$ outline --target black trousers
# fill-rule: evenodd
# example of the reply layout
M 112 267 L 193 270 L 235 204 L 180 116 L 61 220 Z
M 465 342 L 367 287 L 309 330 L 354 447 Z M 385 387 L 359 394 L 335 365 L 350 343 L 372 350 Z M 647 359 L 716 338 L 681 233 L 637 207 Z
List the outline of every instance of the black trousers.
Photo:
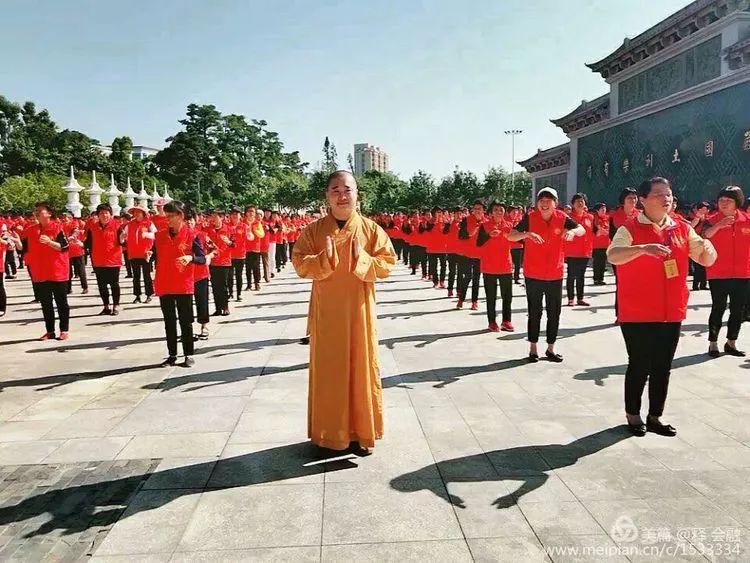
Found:
M 454 253 L 447 254 L 448 272 L 448 290 L 453 291 L 457 276 L 458 263 L 460 256 Z
M 693 282 L 692 284 L 693 290 L 706 289 L 707 285 L 707 275 L 706 268 L 700 264 L 691 260 L 690 262 L 693 268 Z
M 245 264 L 245 258 L 233 258 L 232 261 L 233 278 L 235 283 L 236 293 L 237 297 L 240 298 L 243 286 L 243 271 Z M 229 292 L 232 296 L 232 280 L 230 277 L 229 284 Z
M 184 356 L 192 356 L 194 353 L 194 344 L 192 327 L 193 319 L 193 296 L 189 294 L 182 294 L 178 295 L 171 294 L 160 296 L 160 304 L 164 319 L 165 329 L 167 340 L 168 354 L 173 357 L 177 357 L 177 343 L 178 339 L 177 328 L 178 318 L 180 327 L 183 352 Z
M 247 285 L 248 289 L 253 284 L 258 285 L 260 284 L 261 276 L 261 254 L 258 252 L 247 252 L 245 259 Z
M 458 263 L 458 296 L 461 301 L 465 300 L 468 292 L 469 283 L 472 285 L 472 289 L 471 298 L 472 302 L 477 301 L 479 297 L 480 275 L 480 259 L 461 256 Z
M 54 305 L 56 305 L 59 317 L 60 332 L 68 332 L 69 328 L 70 311 L 67 296 L 67 281 L 44 281 L 35 284 L 39 299 L 41 303 L 45 323 L 46 333 L 55 333 L 55 312 Z
M 126 271 L 126 276 L 129 277 L 133 277 L 133 270 L 131 260 L 128 255 L 127 251 L 123 251 L 123 255 Z
M 4 284 L 3 276 L 0 276 L 0 312 L 2 313 L 6 312 L 7 308 L 7 296 Z
M 743 313 L 750 284 L 750 279 L 738 278 L 709 280 L 712 299 L 712 307 L 709 319 L 709 342 L 716 342 L 721 328 L 724 314 L 726 310 L 728 300 L 730 313 L 727 325 L 727 340 L 737 340 L 743 319 Z
M 492 323 L 496 322 L 496 307 L 497 289 L 499 284 L 502 303 L 502 322 L 511 322 L 512 288 L 513 283 L 512 274 L 490 274 L 483 274 L 484 287 L 487 304 L 487 312 L 488 322 Z
M 592 257 L 593 269 L 593 282 L 603 282 L 606 270 L 607 259 L 606 248 L 594 248 Z
M 391 240 L 396 254 L 397 260 L 399 260 L 402 258 L 403 244 L 403 239 L 392 238 Z
M 514 267 L 513 279 L 517 283 L 520 279 L 520 274 L 523 258 L 523 248 L 511 248 L 511 256 Z
M 410 264 L 411 250 L 411 246 L 407 241 L 403 241 L 403 263 L 408 266 Z
M 434 284 L 443 283 L 445 282 L 446 274 L 446 253 L 428 253 L 428 273 Z M 439 273 L 438 270 L 438 263 L 439 265 Z
M 228 284 L 230 283 L 232 266 L 226 266 L 210 265 L 209 269 L 213 296 L 216 310 L 220 312 L 228 309 Z
M 11 250 L 6 250 L 4 262 L 5 270 L 5 276 L 13 275 L 14 277 L 17 273 L 17 270 L 15 258 L 15 252 Z
M 137 298 L 141 296 L 141 277 L 143 280 L 146 297 L 151 297 L 154 293 L 153 283 L 151 275 L 151 264 L 144 258 L 139 258 L 137 259 L 130 259 L 131 268 L 133 279 L 133 284 L 134 294 Z
M 84 262 L 84 256 L 70 257 L 70 278 L 68 282 L 68 293 L 72 292 L 72 282 L 73 274 L 78 278 L 82 289 L 88 289 L 88 283 L 85 265 Z
M 427 277 L 427 257 L 426 248 L 421 246 L 412 245 L 410 249 L 410 265 L 411 263 L 412 274 L 416 274 L 417 268 L 421 266 L 422 277 Z
M 541 319 L 544 305 L 547 314 L 546 333 L 546 340 L 548 344 L 554 344 L 557 338 L 562 304 L 562 280 L 542 280 L 526 277 L 525 282 L 527 294 L 528 316 L 528 340 L 532 343 L 537 343 L 539 339 Z
M 648 414 L 655 417 L 662 416 L 667 395 L 671 368 L 672 363 L 680 336 L 681 322 L 663 323 L 646 323 L 624 322 L 620 326 L 625 342 L 628 355 L 628 364 L 625 377 L 625 409 L 627 414 L 640 415 L 643 390 L 648 379 L 649 408 Z
M 99 291 L 102 301 L 105 307 L 110 306 L 110 289 L 111 291 L 112 304 L 119 307 L 120 301 L 120 287 L 119 283 L 120 267 L 94 267 L 94 271 L 96 278 Z
M 565 259 L 567 266 L 567 274 L 566 287 L 568 300 L 574 300 L 574 285 L 575 287 L 575 296 L 579 301 L 583 300 L 584 294 L 585 273 L 588 265 L 588 258 L 584 257 L 569 257 Z
M 209 323 L 210 319 L 209 312 L 209 281 L 208 277 L 194 282 L 194 298 L 197 316 L 197 322 L 203 325 Z

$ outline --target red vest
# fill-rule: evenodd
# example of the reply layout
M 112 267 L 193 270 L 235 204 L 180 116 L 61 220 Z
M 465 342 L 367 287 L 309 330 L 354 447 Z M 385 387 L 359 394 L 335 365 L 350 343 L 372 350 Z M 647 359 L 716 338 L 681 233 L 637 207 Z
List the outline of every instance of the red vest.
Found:
M 536 209 L 528 212 L 529 231 L 539 234 L 545 241 L 541 244 L 526 238 L 524 248 L 523 269 L 525 277 L 542 280 L 558 280 L 563 278 L 564 263 L 563 242 L 564 226 L 567 215 L 559 209 L 554 210 L 549 222 L 545 221 Z
M 263 223 L 264 231 L 264 235 L 262 239 L 261 237 L 260 244 L 260 252 L 268 252 L 269 250 L 272 234 L 271 236 L 270 229 L 270 223 L 264 221 Z
M 85 231 L 81 228 L 76 219 L 75 219 L 63 225 L 63 229 L 68 240 L 69 244 L 68 255 L 69 253 L 69 258 L 75 258 L 83 256 L 86 253 L 83 245 L 78 243 L 84 243 Z
M 61 224 L 51 222 L 44 230 L 38 223 L 25 230 L 28 246 L 27 262 L 31 265 L 30 274 L 33 282 L 56 281 L 67 281 L 69 277 L 69 256 L 67 251 L 59 251 L 39 242 L 40 236 L 47 235 L 50 239 L 55 240 L 62 229 Z
M 147 251 L 150 251 L 153 246 L 153 239 L 144 238 L 143 235 L 149 232 L 150 223 L 146 220 L 138 221 L 133 220 L 128 223 L 126 227 L 127 241 L 127 250 L 129 259 L 145 259 Z
M 244 259 L 246 252 L 246 233 L 247 225 L 241 220 L 237 225 L 233 225 L 231 222 L 227 224 L 227 228 L 230 234 L 230 238 L 233 242 L 233 246 L 231 249 L 231 255 L 232 259 Z
M 157 296 L 168 295 L 182 295 L 194 293 L 194 265 L 191 263 L 184 267 L 177 264 L 177 258 L 186 255 L 192 255 L 192 247 L 196 234 L 188 225 L 184 225 L 173 238 L 169 233 L 169 229 L 156 232 L 155 245 L 157 258 L 155 271 L 154 288 Z
M 210 238 L 215 250 L 215 253 L 211 261 L 211 264 L 217 266 L 231 266 L 231 262 L 232 258 L 231 253 L 231 248 L 227 243 L 222 240 L 222 237 L 230 238 L 230 234 L 226 225 L 224 225 L 218 229 L 212 226 L 206 230 L 207 237 Z
M 630 216 L 627 215 L 622 207 L 618 207 L 611 215 L 611 219 L 615 227 L 618 228 L 623 225 L 629 220 L 636 217 L 641 212 L 636 208 L 634 208 Z
M 746 212 L 737 210 L 735 217 L 735 224 L 719 229 L 710 240 L 717 251 L 717 258 L 712 266 L 706 267 L 707 279 L 750 278 L 750 215 Z M 707 220 L 713 225 L 725 216 L 717 212 Z
M 425 241 L 428 254 L 429 253 L 441 253 L 445 252 L 445 247 L 442 233 L 443 223 L 432 223 L 432 227 L 430 231 L 425 231 Z
M 463 256 L 471 258 L 480 258 L 482 253 L 480 248 L 476 244 L 476 235 L 467 239 L 459 239 L 458 253 Z M 479 222 L 473 215 L 469 215 L 466 219 L 466 224 L 467 230 L 470 235 L 478 226 L 486 221 Z
M 588 258 L 592 256 L 593 244 L 594 239 L 593 228 L 594 217 L 588 213 L 584 213 L 580 215 L 571 214 L 571 219 L 583 226 L 586 232 L 583 236 L 576 236 L 570 241 L 564 241 L 564 251 L 566 257 L 584 257 Z
M 500 230 L 500 235 L 494 238 L 490 238 L 479 248 L 480 254 L 480 269 L 481 273 L 493 274 L 497 275 L 502 274 L 509 274 L 513 272 L 513 266 L 510 251 L 510 242 L 505 236 L 511 229 L 511 225 L 505 222 L 498 226 L 492 219 L 483 225 L 488 234 L 496 228 Z
M 261 252 L 261 245 L 262 237 L 258 237 L 255 233 L 259 224 L 262 229 L 262 223 L 257 220 L 251 224 L 246 227 L 253 235 L 255 238 L 252 240 L 246 240 L 246 252 L 253 252 L 257 253 Z
M 119 226 L 115 220 L 110 220 L 110 222 L 103 228 L 98 220 L 90 226 L 90 235 L 92 239 L 91 253 L 92 265 L 95 267 L 118 267 L 122 266 L 122 247 L 119 242 L 118 227 Z
M 607 248 L 610 243 L 609 231 L 610 229 L 610 217 L 606 216 L 602 219 L 598 214 L 594 214 L 594 223 L 597 227 L 597 231 L 593 238 L 593 248 Z
M 682 222 L 678 222 L 661 232 L 657 232 L 651 224 L 643 224 L 632 218 L 625 225 L 632 237 L 632 245 L 651 244 L 663 244 L 669 246 L 672 251 L 668 259 L 676 259 L 678 275 L 668 279 L 665 274 L 664 259 L 646 255 L 641 256 L 617 267 L 618 280 L 617 284 L 618 318 L 619 322 L 682 322 L 685 318 L 689 293 L 686 281 L 688 272 L 689 254 L 689 224 Z

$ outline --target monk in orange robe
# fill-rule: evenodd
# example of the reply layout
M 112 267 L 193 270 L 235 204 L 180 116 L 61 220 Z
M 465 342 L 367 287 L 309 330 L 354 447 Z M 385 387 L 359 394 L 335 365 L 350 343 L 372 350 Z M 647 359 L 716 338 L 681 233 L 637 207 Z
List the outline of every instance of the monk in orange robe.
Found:
M 385 231 L 374 222 L 361 216 L 356 210 L 358 193 L 355 177 L 347 171 L 336 171 L 329 177 L 326 192 L 330 213 L 305 228 L 294 247 L 292 262 L 299 276 L 313 280 L 308 319 L 310 344 L 308 415 L 308 436 L 318 447 L 336 450 L 350 450 L 366 456 L 383 435 L 382 393 L 377 346 L 375 280 L 388 277 L 396 261 L 395 251 Z

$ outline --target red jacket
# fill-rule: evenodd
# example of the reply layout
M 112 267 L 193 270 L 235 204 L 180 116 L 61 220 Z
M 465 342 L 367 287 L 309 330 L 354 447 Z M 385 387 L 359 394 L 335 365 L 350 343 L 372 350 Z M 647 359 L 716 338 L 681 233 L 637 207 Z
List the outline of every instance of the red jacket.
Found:
M 209 278 L 209 266 L 207 262 L 203 264 L 193 264 L 194 279 L 194 283 Z M 197 238 L 198 238 L 203 249 L 206 251 L 207 245 L 207 237 L 205 232 L 201 230 L 195 230 L 194 233 Z
M 154 244 L 154 240 L 149 238 L 144 238 L 144 234 L 149 233 L 151 223 L 145 219 L 141 221 L 131 220 L 126 226 L 126 233 L 127 237 L 126 241 L 128 256 L 129 259 L 145 259 L 147 252 L 151 250 Z
M 27 240 L 28 250 L 26 257 L 27 264 L 31 265 L 30 274 L 33 282 L 58 281 L 67 281 L 70 275 L 69 270 L 69 256 L 67 250 L 59 251 L 39 242 L 39 238 L 44 235 L 55 241 L 62 229 L 62 225 L 57 222 L 50 222 L 45 229 L 38 224 L 32 225 L 26 229 L 24 234 Z
M 193 244 L 196 234 L 188 225 L 184 225 L 174 237 L 170 236 L 168 229 L 157 232 L 155 242 L 157 257 L 155 272 L 154 287 L 157 296 L 168 295 L 185 295 L 194 293 L 194 265 L 191 263 L 186 266 L 180 266 L 177 262 L 178 258 L 185 255 L 191 255 Z
M 476 234 L 466 239 L 459 238 L 459 243 L 457 247 L 458 254 L 466 257 L 475 258 L 480 258 L 481 252 L 476 243 Z M 465 220 L 466 229 L 470 235 L 479 226 L 486 221 L 486 218 L 480 223 L 473 215 L 469 215 Z M 461 223 L 463 226 L 463 221 Z
M 211 226 L 206 229 L 206 235 L 212 241 L 215 252 L 210 264 L 217 266 L 231 266 L 232 255 L 231 254 L 231 246 L 222 239 L 225 238 L 231 240 L 229 231 L 226 225 L 222 225 L 222 227 L 218 228 Z
M 633 238 L 632 245 L 651 244 L 663 244 L 670 247 L 672 251 L 668 259 L 676 259 L 678 275 L 668 279 L 665 274 L 664 259 L 646 255 L 640 256 L 629 262 L 617 266 L 618 281 L 617 286 L 618 310 L 618 321 L 623 322 L 682 322 L 685 318 L 689 293 L 686 281 L 688 272 L 689 252 L 689 224 L 680 221 L 660 232 L 656 232 L 651 224 L 643 224 L 633 219 L 624 224 Z
M 89 231 L 91 239 L 91 253 L 92 265 L 95 267 L 122 267 L 123 256 L 122 247 L 119 241 L 119 224 L 115 220 L 111 220 L 106 226 L 102 227 L 99 221 L 94 222 L 90 227 Z
M 564 241 L 564 247 L 565 257 L 571 257 L 590 258 L 592 254 L 594 238 L 593 231 L 594 217 L 589 213 L 585 212 L 579 215 L 572 213 L 570 217 L 582 226 L 586 231 L 584 235 L 575 237 L 570 241 Z
M 260 252 L 269 252 L 270 243 L 272 242 L 272 234 L 270 231 L 270 222 L 263 221 L 264 232 L 264 236 L 260 239 Z
M 439 254 L 445 252 L 445 243 L 444 236 L 442 233 L 444 223 L 435 222 L 427 225 L 431 225 L 431 229 L 429 231 L 425 231 L 424 236 L 426 247 L 428 253 Z
M 247 225 L 241 220 L 236 226 L 231 223 L 227 223 L 227 229 L 230 234 L 230 238 L 233 242 L 233 246 L 231 250 L 231 255 L 232 259 L 244 259 L 246 252 L 246 233 Z
M 69 242 L 69 248 L 68 250 L 69 258 L 75 258 L 83 256 L 85 252 L 84 244 L 85 240 L 85 229 L 77 222 L 79 221 L 75 219 L 67 223 L 63 223 L 63 230 Z
M 533 209 L 528 212 L 529 232 L 537 233 L 544 239 L 544 243 L 537 243 L 530 239 L 526 239 L 524 247 L 523 270 L 526 278 L 545 280 L 558 280 L 563 278 L 564 262 L 563 243 L 564 227 L 567 216 L 564 212 L 558 209 L 554 210 L 549 222 L 545 221 L 538 210 Z
M 503 274 L 509 274 L 513 272 L 513 266 L 510 251 L 511 247 L 510 242 L 506 237 L 507 233 L 511 231 L 511 226 L 509 222 L 504 222 L 498 225 L 491 219 L 483 225 L 478 236 L 483 238 L 483 231 L 488 237 L 490 232 L 496 229 L 501 233 L 496 237 L 491 237 L 479 247 L 480 257 L 480 271 L 483 273 L 498 275 Z
M 597 228 L 597 232 L 593 237 L 593 247 L 598 249 L 602 248 L 606 249 L 609 245 L 611 241 L 610 236 L 610 217 L 606 216 L 603 218 L 596 214 L 594 216 L 594 224 Z
M 750 215 L 746 212 L 737 210 L 735 217 L 735 224 L 719 229 L 710 239 L 717 252 L 717 258 L 712 266 L 706 268 L 707 279 L 750 278 Z M 708 218 L 709 223 L 714 224 L 723 218 L 723 214 L 715 213 Z

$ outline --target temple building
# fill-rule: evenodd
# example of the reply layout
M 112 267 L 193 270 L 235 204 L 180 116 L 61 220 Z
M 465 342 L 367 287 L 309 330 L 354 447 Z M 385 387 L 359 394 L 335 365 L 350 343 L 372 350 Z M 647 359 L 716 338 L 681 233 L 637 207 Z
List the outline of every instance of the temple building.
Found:
M 609 93 L 583 103 L 566 115 L 550 121 L 563 130 L 570 140 L 566 144 L 543 150 L 519 163 L 531 174 L 535 191 L 545 186 L 554 187 L 569 200 L 575 192 L 585 192 L 591 205 L 600 201 L 613 204 L 622 188 L 637 185 L 647 177 L 664 176 L 672 181 L 675 194 L 682 203 L 713 200 L 720 187 L 733 183 L 750 192 L 750 0 L 697 0 L 631 40 L 627 38 L 617 50 L 598 61 L 587 65 L 609 85 Z

